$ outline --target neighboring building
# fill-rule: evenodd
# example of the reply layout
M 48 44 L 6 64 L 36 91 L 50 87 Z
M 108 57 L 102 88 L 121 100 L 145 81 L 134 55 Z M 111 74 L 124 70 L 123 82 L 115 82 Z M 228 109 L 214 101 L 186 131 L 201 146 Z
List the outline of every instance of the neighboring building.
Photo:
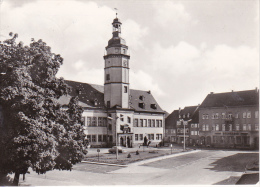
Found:
M 166 118 L 165 123 L 165 142 L 169 142 L 173 143 L 175 142 L 179 144 L 182 144 L 184 140 L 184 124 L 186 129 L 185 134 L 186 144 L 189 145 L 194 145 L 198 144 L 199 140 L 199 120 L 198 115 L 199 113 L 198 106 L 188 106 L 183 109 L 175 110 Z
M 185 107 L 183 110 L 179 109 L 179 119 L 177 122 L 177 127 L 176 125 L 177 131 L 176 137 L 177 139 L 177 143 L 184 143 L 184 137 L 186 145 L 194 145 L 196 144 L 198 139 L 199 139 L 199 130 L 198 111 L 199 107 L 197 106 L 187 106 L 189 107 Z M 185 128 L 185 133 L 184 131 Z
M 129 63 L 130 57 L 128 54 L 128 47 L 125 41 L 121 36 L 121 23 L 118 18 L 115 18 L 112 24 L 113 30 L 113 36 L 108 42 L 106 49 L 104 74 L 104 86 L 97 85 L 72 81 L 65 81 L 72 89 L 71 93 L 67 96 L 62 97 L 59 101 L 63 104 L 67 104 L 71 96 L 79 95 L 79 104 L 84 108 L 83 117 L 85 121 L 85 131 L 88 140 L 92 146 L 107 146 L 118 145 L 131 147 L 151 141 L 151 145 L 157 145 L 163 140 L 165 117 L 164 118 L 165 113 L 160 107 L 152 95 L 150 91 L 143 91 L 130 89 L 129 78 Z
M 179 119 L 179 110 L 174 110 L 173 112 L 166 117 L 165 122 L 165 142 L 170 143 L 175 143 L 176 141 L 176 126 L 177 122 Z
M 258 148 L 259 144 L 259 92 L 256 88 L 256 90 L 241 91 L 235 92 L 235 91 L 224 93 L 216 93 L 218 94 L 211 93 L 207 96 L 203 102 L 200 107 L 199 113 L 200 135 L 200 141 L 201 145 L 219 147 L 225 147 Z

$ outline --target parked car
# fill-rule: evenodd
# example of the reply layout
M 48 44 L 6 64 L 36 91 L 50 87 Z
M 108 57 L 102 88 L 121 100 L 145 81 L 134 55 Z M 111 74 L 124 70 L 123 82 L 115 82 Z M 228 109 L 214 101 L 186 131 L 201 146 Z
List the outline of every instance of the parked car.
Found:
M 118 153 L 124 153 L 127 151 L 121 147 L 122 146 L 114 146 L 108 150 L 110 154 L 111 153 L 116 153 L 116 147 L 117 147 L 118 151 Z

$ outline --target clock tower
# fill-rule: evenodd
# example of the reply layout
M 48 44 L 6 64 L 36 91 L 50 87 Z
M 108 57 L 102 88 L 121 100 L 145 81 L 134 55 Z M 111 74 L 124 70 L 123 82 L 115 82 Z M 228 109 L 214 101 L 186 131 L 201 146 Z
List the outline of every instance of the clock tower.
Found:
M 116 106 L 123 108 L 129 108 L 129 61 L 130 57 L 127 52 L 128 48 L 125 41 L 121 36 L 121 26 L 122 24 L 117 17 L 113 21 L 112 25 L 113 33 L 112 31 L 113 37 L 108 41 L 108 45 L 106 48 L 106 54 L 104 57 L 105 62 L 104 75 L 104 99 L 106 107 L 109 108 Z

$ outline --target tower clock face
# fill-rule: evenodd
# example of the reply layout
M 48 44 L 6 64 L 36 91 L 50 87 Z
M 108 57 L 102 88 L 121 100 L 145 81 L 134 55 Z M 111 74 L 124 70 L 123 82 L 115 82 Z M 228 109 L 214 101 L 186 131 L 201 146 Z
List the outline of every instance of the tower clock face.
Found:
M 115 53 L 119 53 L 119 49 L 117 47 L 115 50 Z

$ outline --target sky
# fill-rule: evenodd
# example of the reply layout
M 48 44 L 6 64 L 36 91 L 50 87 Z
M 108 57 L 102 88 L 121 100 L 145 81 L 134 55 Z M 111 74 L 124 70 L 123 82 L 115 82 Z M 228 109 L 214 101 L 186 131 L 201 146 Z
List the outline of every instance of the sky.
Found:
M 41 39 L 51 46 L 53 52 L 60 55 L 64 58 L 64 62 L 56 76 L 69 80 L 104 85 L 104 60 L 105 48 L 112 37 L 112 22 L 116 15 L 114 8 L 118 9 L 118 17 L 122 23 L 122 36 L 129 48 L 130 58 L 130 89 L 150 90 L 161 107 L 166 111 L 170 113 L 180 107 L 191 106 L 201 104 L 209 92 L 217 93 L 234 91 L 251 90 L 259 86 L 259 0 L 253 0 L 123 0 L 0 0 L 0 41 L 7 39 L 9 32 L 18 33 L 18 39 L 28 45 L 32 39 Z

